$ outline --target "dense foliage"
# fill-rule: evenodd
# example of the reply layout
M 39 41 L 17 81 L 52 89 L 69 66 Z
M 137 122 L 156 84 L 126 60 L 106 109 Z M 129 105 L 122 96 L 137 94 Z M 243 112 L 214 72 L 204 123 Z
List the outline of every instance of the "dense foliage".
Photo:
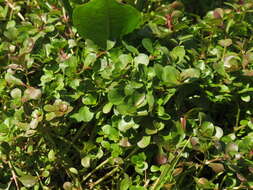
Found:
M 108 33 L 102 37 L 101 45 L 81 36 L 73 24 L 72 14 L 77 15 L 74 10 L 80 8 L 79 4 L 87 3 L 87 0 L 0 0 L 0 189 L 58 189 L 73 190 L 90 189 L 107 190 L 183 189 L 253 189 L 253 58 L 253 4 L 251 0 L 206 1 L 177 1 L 173 2 L 161 0 L 126 0 L 122 2 L 139 10 L 143 18 L 135 31 L 128 33 L 135 28 L 129 25 L 127 32 L 122 32 L 125 36 L 117 33 L 118 41 L 108 41 L 105 49 L 104 38 L 114 38 Z M 129 24 L 125 19 L 119 20 L 125 23 Z M 89 32 L 85 28 L 84 37 Z

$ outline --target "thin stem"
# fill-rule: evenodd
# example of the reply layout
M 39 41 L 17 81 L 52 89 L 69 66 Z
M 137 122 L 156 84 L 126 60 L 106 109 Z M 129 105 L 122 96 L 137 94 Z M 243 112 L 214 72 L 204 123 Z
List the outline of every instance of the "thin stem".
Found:
M 240 108 L 238 102 L 237 105 L 237 111 L 236 120 L 235 129 L 237 129 L 239 125 L 240 115 Z
M 69 2 L 69 0 L 61 0 L 62 3 L 64 7 L 68 13 L 68 14 L 71 19 L 73 10 Z
M 12 9 L 13 12 L 15 9 L 14 5 L 12 4 L 7 0 L 5 0 L 6 4 Z M 19 12 L 17 13 L 19 18 L 23 21 L 25 21 L 25 19 L 21 13 Z
M 85 176 L 83 177 L 82 182 L 83 182 L 87 179 L 95 172 L 106 164 L 111 160 L 111 157 L 109 158 L 104 161 L 89 173 Z
M 147 188 L 150 182 L 150 179 L 146 180 L 146 181 L 144 185 L 145 188 Z
M 227 49 L 226 45 L 223 49 L 222 58 L 221 60 L 224 61 L 225 55 Z
M 71 142 L 72 144 L 69 144 L 66 150 L 68 153 L 68 151 L 72 145 L 73 144 L 74 144 L 77 139 L 81 133 L 87 125 L 85 124 L 83 124 L 79 130 L 77 132 L 73 138 Z
M 68 140 L 63 137 L 52 134 L 54 136 L 66 143 L 73 147 L 75 149 L 76 149 L 77 152 L 80 152 L 80 150 L 73 142 Z
M 172 164 L 172 167 L 171 164 L 167 164 L 159 177 L 155 182 L 151 188 L 151 190 L 159 190 L 163 184 L 167 182 L 167 181 L 171 182 L 172 178 L 172 172 L 176 166 L 184 150 L 189 142 L 191 138 L 191 135 L 184 145 L 182 149 L 179 153 L 178 155 L 175 159 Z
M 11 169 L 12 177 L 15 183 L 17 190 L 19 190 L 20 189 L 18 184 L 17 177 L 17 176 L 10 161 L 8 161 L 9 168 Z
M 117 167 L 115 168 L 109 172 L 101 178 L 100 179 L 93 183 L 92 184 L 90 187 L 91 189 L 95 188 L 93 187 L 97 185 L 100 183 L 110 176 L 114 174 L 116 172 L 118 172 L 116 171 L 120 168 Z

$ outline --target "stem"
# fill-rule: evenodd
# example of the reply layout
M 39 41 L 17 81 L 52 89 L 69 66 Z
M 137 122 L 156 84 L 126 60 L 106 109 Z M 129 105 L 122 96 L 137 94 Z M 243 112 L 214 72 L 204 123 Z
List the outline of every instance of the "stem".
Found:
M 137 147 L 131 151 L 127 156 L 125 159 L 126 160 L 129 158 L 139 150 L 139 148 Z
M 56 137 L 66 143 L 70 145 L 68 146 L 72 146 L 75 150 L 76 149 L 77 152 L 80 152 L 80 150 L 73 142 L 68 140 L 63 137 L 52 134 L 50 134 Z
M 83 182 L 87 179 L 96 171 L 102 167 L 106 164 L 111 160 L 111 157 L 109 158 L 104 161 L 89 173 L 85 176 L 83 177 L 82 182 Z
M 74 144 L 76 140 L 87 125 L 85 124 L 83 124 L 79 130 L 77 132 L 73 138 L 71 142 L 72 144 L 69 144 L 67 148 L 66 149 L 67 153 L 68 151 L 72 145 L 73 143 Z
M 10 161 L 8 161 L 9 168 L 11 169 L 12 177 L 15 183 L 17 190 L 19 190 L 20 189 L 18 184 L 17 177 L 17 176 Z
M 5 0 L 6 4 L 12 9 L 13 12 L 15 9 L 14 5 L 12 4 L 7 0 Z M 19 18 L 23 21 L 25 21 L 25 19 L 21 13 L 19 12 L 17 13 Z
M 69 0 L 61 0 L 62 3 L 64 7 L 68 13 L 68 14 L 71 20 L 72 17 L 72 14 L 73 10 L 69 2 Z
M 184 145 L 182 149 L 178 155 L 173 162 L 171 166 L 171 164 L 167 164 L 159 177 L 155 182 L 151 188 L 151 190 L 159 190 L 162 186 L 162 185 L 168 181 L 171 182 L 172 178 L 172 172 L 176 166 L 183 152 L 190 140 L 192 136 L 191 135 Z
M 90 188 L 93 189 L 94 187 L 95 186 L 102 182 L 103 181 L 107 178 L 115 173 L 119 168 L 117 167 L 115 168 L 101 178 L 92 184 Z
M 149 178 L 148 181 L 147 179 L 144 185 L 145 188 L 147 188 L 149 184 L 150 180 Z
M 221 60 L 224 61 L 225 55 L 227 49 L 226 45 L 223 49 L 222 58 Z
M 235 129 L 237 129 L 239 125 L 240 113 L 240 108 L 238 102 L 237 105 L 237 111 L 236 120 Z

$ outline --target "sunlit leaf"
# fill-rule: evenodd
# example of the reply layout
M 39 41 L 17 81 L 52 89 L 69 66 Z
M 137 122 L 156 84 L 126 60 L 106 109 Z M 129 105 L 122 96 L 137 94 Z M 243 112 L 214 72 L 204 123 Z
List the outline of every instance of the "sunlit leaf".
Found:
M 71 118 L 73 118 L 77 120 L 78 122 L 85 121 L 83 122 L 87 122 L 91 121 L 94 115 L 94 113 L 90 111 L 88 107 L 86 106 L 84 106 L 80 108 L 78 112 L 79 113 L 76 113 L 72 115 L 71 114 Z
M 25 175 L 23 176 L 18 178 L 23 185 L 28 188 L 32 187 L 36 184 L 38 180 L 37 177 L 36 177 L 29 175 Z
M 148 146 L 150 144 L 151 136 L 143 136 L 142 138 L 137 144 L 140 148 L 144 148 Z

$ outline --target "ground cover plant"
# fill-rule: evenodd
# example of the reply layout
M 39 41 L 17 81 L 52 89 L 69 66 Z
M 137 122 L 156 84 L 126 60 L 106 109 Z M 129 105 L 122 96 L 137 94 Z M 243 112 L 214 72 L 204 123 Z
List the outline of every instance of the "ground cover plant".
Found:
M 88 189 L 103 190 L 149 190 L 169 189 L 173 190 L 210 189 L 253 189 L 253 53 L 253 2 L 248 0 L 207 1 L 195 0 L 170 1 L 160 0 L 126 0 L 122 1 L 110 0 L 0 0 L 0 189 L 45 189 L 84 190 Z

